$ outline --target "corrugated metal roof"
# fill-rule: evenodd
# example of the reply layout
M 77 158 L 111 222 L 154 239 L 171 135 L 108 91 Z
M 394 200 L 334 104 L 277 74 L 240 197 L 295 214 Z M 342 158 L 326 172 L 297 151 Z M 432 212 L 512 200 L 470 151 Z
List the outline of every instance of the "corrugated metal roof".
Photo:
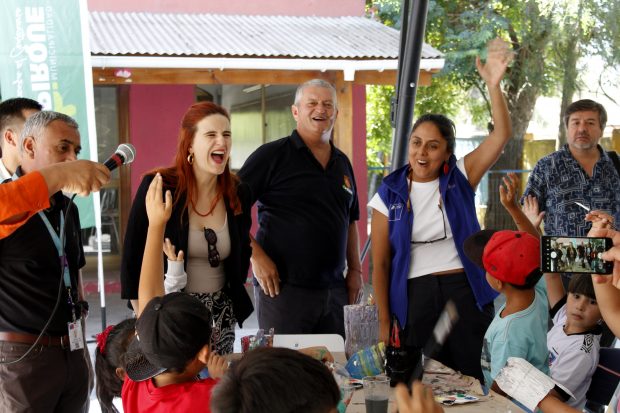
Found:
M 304 17 L 196 14 L 117 13 L 108 12 L 90 12 L 91 54 L 96 55 L 135 55 L 225 57 L 270 57 L 324 59 L 397 59 L 399 46 L 399 31 L 363 17 Z M 422 53 L 422 59 L 441 58 L 443 54 L 425 43 Z

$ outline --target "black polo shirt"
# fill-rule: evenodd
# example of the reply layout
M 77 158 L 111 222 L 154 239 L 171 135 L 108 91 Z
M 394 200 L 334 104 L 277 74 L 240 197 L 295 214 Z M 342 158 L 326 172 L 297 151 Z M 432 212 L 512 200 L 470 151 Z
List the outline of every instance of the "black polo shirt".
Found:
M 0 240 L 0 331 L 19 332 L 38 334 L 50 316 L 57 298 L 59 283 L 62 283 L 60 263 L 56 247 L 41 217 L 36 214 L 9 236 Z M 77 300 L 77 282 L 79 270 L 85 263 L 81 239 L 79 217 L 77 207 L 73 205 L 67 218 L 66 227 L 66 254 L 68 258 L 74 300 Z M 67 322 L 72 319 L 65 286 L 63 282 L 61 302 L 47 331 L 47 335 L 58 336 L 67 334 Z M 60 224 L 60 213 L 65 211 L 71 201 L 59 191 L 51 199 L 52 206 L 43 212 L 57 232 Z
M 290 136 L 262 145 L 248 158 L 238 175 L 251 188 L 252 202 L 258 201 L 258 213 L 259 229 L 256 235 L 257 241 L 277 266 L 281 281 L 307 288 L 329 288 L 345 284 L 343 274 L 345 266 L 347 239 L 349 225 L 359 219 L 359 207 L 353 169 L 345 154 L 332 145 L 331 156 L 325 170 L 295 130 Z

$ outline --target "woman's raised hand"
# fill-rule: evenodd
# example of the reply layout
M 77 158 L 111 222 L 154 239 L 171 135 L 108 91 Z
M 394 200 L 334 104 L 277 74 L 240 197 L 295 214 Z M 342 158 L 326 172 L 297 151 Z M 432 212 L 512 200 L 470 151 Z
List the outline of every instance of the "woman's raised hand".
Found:
M 145 201 L 147 214 L 150 226 L 164 226 L 170 217 L 172 209 L 172 197 L 171 193 L 168 189 L 165 194 L 164 200 L 162 203 L 162 196 L 163 180 L 160 174 L 157 173 L 150 185 L 147 192 Z
M 501 39 L 495 38 L 487 43 L 487 57 L 486 61 L 483 65 L 479 56 L 476 59 L 476 66 L 479 73 L 483 80 L 490 86 L 498 86 L 506 71 L 506 69 L 513 58 L 513 53 L 510 49 L 509 44 Z

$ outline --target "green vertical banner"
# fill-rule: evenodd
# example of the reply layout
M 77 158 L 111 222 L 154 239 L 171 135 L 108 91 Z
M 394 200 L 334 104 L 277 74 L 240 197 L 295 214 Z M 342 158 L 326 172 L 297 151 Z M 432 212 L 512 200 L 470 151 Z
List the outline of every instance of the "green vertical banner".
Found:
M 85 57 L 83 50 L 90 50 L 83 43 L 83 27 L 88 28 L 88 22 L 81 22 L 86 15 L 84 2 L 79 0 L 2 0 L 0 7 L 0 91 L 3 100 L 13 97 L 26 97 L 34 99 L 43 105 L 44 109 L 60 112 L 73 117 L 80 126 L 81 143 L 82 147 L 80 158 L 91 159 L 91 146 L 96 146 L 96 138 L 90 134 L 87 111 L 95 111 L 87 106 L 88 94 L 92 95 L 92 77 L 89 77 L 89 86 L 85 82 L 85 67 L 91 70 L 89 61 L 85 63 L 85 58 L 90 59 L 89 52 Z M 82 228 L 95 226 L 95 219 L 92 195 L 86 198 L 76 197 L 76 203 L 79 207 Z M 94 145 L 90 142 L 89 137 L 95 140 Z

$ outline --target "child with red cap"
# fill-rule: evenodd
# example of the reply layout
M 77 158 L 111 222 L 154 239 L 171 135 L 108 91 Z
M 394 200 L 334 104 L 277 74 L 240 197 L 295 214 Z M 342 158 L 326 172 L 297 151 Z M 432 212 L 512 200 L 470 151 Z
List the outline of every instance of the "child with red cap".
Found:
M 503 393 L 494 382 L 495 377 L 506 363 L 508 357 L 519 357 L 525 359 L 545 374 L 549 374 L 547 342 L 546 338 L 548 323 L 548 306 L 545 284 L 539 266 L 539 239 L 525 232 L 503 230 L 505 231 L 483 230 L 470 236 L 464 243 L 464 251 L 470 260 L 485 269 L 487 281 L 492 288 L 505 296 L 507 302 L 497 312 L 484 337 L 481 359 L 481 364 L 486 386 L 499 393 Z

